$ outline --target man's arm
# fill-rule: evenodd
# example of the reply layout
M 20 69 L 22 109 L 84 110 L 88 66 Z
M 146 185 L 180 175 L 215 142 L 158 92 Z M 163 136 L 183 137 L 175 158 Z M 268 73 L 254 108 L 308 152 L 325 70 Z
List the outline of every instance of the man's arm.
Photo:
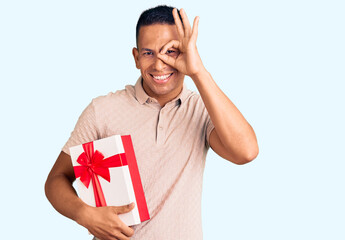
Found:
M 45 187 L 45 192 L 48 199 L 56 210 L 63 215 L 75 221 L 88 229 L 90 233 L 103 240 L 127 239 L 134 234 L 134 230 L 127 226 L 119 219 L 118 214 L 126 213 L 130 211 L 134 208 L 134 204 L 117 207 L 92 207 L 84 203 L 77 195 L 72 185 L 72 184 L 75 179 L 74 172 L 70 156 L 63 152 L 61 152 L 46 180 Z
M 185 12 L 182 8 L 180 12 L 182 19 L 183 25 L 179 17 L 176 9 L 174 9 L 173 14 L 179 36 L 179 40 L 173 40 L 166 44 L 158 56 L 161 60 L 172 66 L 181 72 L 191 77 L 195 84 L 201 96 L 215 128 L 211 133 L 209 141 L 211 148 L 220 156 L 236 164 L 243 164 L 251 161 L 258 155 L 258 146 L 255 134 L 252 128 L 229 98 L 224 94 L 207 71 L 203 65 L 197 50 L 196 43 L 197 38 L 199 17 L 195 17 L 192 30 Z M 165 54 L 170 48 L 177 48 L 180 52 L 179 56 L 175 59 Z
M 192 78 L 197 87 L 212 121 L 215 127 L 211 133 L 209 139 L 210 146 L 220 156 L 236 164 L 244 164 L 253 160 L 258 155 L 258 146 L 255 134 L 252 128 L 237 108 L 221 90 L 214 81 L 209 73 L 205 71 L 191 77 Z

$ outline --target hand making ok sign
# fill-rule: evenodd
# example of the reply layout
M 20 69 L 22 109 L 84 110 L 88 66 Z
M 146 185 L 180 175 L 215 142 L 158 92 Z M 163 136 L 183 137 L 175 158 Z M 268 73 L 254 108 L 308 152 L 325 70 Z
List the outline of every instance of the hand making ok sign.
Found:
M 157 56 L 163 61 L 167 64 L 173 67 L 182 73 L 191 77 L 195 76 L 205 70 L 200 57 L 197 50 L 196 44 L 198 32 L 198 27 L 199 17 L 195 17 L 193 25 L 193 28 L 191 28 L 189 21 L 185 12 L 182 8 L 180 12 L 183 23 L 182 23 L 178 14 L 177 9 L 173 9 L 173 15 L 178 33 L 178 40 L 172 40 L 163 46 L 162 50 L 160 52 Z M 171 48 L 176 49 L 179 53 L 176 58 L 166 54 Z

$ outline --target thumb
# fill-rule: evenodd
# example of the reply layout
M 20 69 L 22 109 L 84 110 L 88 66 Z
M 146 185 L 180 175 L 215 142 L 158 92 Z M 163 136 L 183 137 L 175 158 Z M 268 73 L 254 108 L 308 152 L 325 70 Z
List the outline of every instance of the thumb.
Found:
M 136 204 L 132 203 L 131 204 L 120 206 L 116 206 L 112 207 L 115 211 L 116 214 L 121 214 L 130 212 L 132 209 L 133 211 L 133 209 L 135 205 Z

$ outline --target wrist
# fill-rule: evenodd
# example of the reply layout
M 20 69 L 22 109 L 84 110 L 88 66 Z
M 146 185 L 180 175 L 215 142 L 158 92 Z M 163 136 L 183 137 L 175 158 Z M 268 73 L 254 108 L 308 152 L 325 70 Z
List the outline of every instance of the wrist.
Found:
M 84 203 L 76 210 L 75 220 L 79 225 L 85 226 L 88 220 L 87 221 L 88 216 L 90 216 L 89 212 L 92 207 Z
M 195 82 L 197 82 L 201 80 L 201 79 L 205 79 L 205 77 L 209 76 L 209 74 L 207 70 L 203 67 L 202 66 L 201 70 L 200 70 L 194 74 L 189 76 L 191 77 L 191 79 Z

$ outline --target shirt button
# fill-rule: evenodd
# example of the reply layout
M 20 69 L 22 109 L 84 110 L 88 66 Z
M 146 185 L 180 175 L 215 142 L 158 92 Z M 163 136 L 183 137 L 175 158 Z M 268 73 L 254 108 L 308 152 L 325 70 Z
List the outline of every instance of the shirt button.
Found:
M 159 129 L 162 130 L 164 128 L 161 126 L 159 126 Z

